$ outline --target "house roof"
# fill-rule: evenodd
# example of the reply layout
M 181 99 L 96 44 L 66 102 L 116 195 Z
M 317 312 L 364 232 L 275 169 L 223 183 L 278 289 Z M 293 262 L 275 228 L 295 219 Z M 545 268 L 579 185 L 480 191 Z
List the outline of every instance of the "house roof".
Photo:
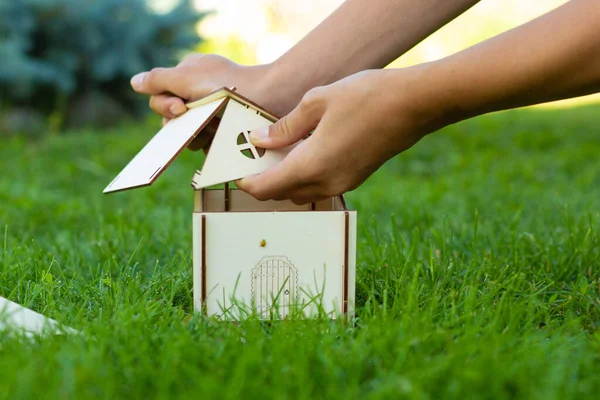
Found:
M 201 171 L 196 172 L 191 184 L 197 189 L 235 180 L 245 176 L 262 172 L 271 165 L 281 161 L 293 147 L 264 151 L 258 158 L 256 149 L 248 142 L 247 133 L 251 130 L 267 126 L 276 121 L 278 117 L 250 100 L 234 92 L 234 89 L 222 88 L 198 100 L 187 104 L 188 111 L 165 125 L 128 164 L 114 180 L 104 190 L 104 194 L 151 185 L 171 163 L 202 131 L 214 117 L 222 112 L 224 113 Z M 236 145 L 237 135 L 245 135 L 246 144 L 243 149 Z M 250 158 L 239 152 L 243 150 L 253 150 Z M 230 103 L 230 99 L 236 100 Z
M 233 98 L 239 102 L 249 106 L 260 112 L 265 117 L 275 123 L 281 117 L 267 110 L 249 99 L 237 93 L 235 87 L 230 88 L 224 87 L 210 93 L 204 97 L 186 104 L 189 110 L 222 98 Z

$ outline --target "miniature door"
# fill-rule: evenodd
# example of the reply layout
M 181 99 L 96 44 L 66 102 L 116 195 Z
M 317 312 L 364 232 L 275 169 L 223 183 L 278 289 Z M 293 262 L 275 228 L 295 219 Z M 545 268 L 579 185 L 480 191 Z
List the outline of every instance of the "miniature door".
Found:
M 298 270 L 287 257 L 281 256 L 265 256 L 251 269 L 251 293 L 250 304 L 252 308 L 256 310 L 261 318 L 266 319 L 270 318 L 271 312 L 276 313 L 280 319 L 287 318 L 295 304 L 301 303 L 298 288 Z

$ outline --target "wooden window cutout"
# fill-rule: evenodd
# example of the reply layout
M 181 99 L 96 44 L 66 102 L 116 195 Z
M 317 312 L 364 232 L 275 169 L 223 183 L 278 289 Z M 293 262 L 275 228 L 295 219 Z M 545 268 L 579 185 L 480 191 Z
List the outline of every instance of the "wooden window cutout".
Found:
M 249 158 L 253 159 L 257 159 L 263 157 L 266 151 L 264 148 L 258 148 L 252 145 L 250 141 L 249 136 L 250 131 L 246 131 L 239 134 L 237 138 L 237 142 L 238 148 L 243 155 Z
M 240 145 L 247 144 L 248 142 L 243 132 L 239 134 L 237 138 L 237 144 Z

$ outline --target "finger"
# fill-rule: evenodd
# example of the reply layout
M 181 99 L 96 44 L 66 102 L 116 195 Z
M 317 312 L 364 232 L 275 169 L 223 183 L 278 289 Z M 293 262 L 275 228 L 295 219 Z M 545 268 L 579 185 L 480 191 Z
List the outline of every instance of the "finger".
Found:
M 151 109 L 158 114 L 170 119 L 174 118 L 181 115 L 187 111 L 187 108 L 184 102 L 181 98 L 164 94 L 160 94 L 151 96 L 149 104 Z
M 299 205 L 304 205 L 310 203 L 316 203 L 323 200 L 330 198 L 329 196 L 324 196 L 320 194 L 318 188 L 312 187 L 307 187 L 297 191 L 290 199 L 294 204 Z
M 298 174 L 293 171 L 299 171 L 293 167 L 295 163 L 289 162 L 285 160 L 259 174 L 246 177 L 236 181 L 236 186 L 240 189 L 259 200 L 280 200 L 289 199 L 296 190 L 300 189 L 304 185 Z
M 158 95 L 166 92 L 173 93 L 175 96 L 188 99 L 193 82 L 190 76 L 194 76 L 182 68 L 155 68 L 150 71 L 141 73 L 134 76 L 130 82 L 134 90 L 143 94 Z
M 250 138 L 253 145 L 268 149 L 285 147 L 295 143 L 306 137 L 317 126 L 325 111 L 325 105 L 323 96 L 308 93 L 294 110 L 274 124 L 270 126 L 255 130 L 250 133 Z
M 184 59 L 177 65 L 180 66 L 185 66 L 195 64 L 204 56 L 204 54 L 199 52 L 197 52 L 184 57 Z

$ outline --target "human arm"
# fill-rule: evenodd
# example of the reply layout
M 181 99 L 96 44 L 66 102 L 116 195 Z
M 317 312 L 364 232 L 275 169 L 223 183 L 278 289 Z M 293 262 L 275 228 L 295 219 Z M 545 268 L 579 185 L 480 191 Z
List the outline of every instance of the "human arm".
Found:
M 305 93 L 314 87 L 329 84 L 361 70 L 381 68 L 475 4 L 478 0 L 348 0 L 290 50 L 273 63 L 256 66 L 242 66 L 220 56 L 195 54 L 185 60 L 176 68 L 156 68 L 149 72 L 136 75 L 132 80 L 132 85 L 138 92 L 151 95 L 150 105 L 153 110 L 167 118 L 172 118 L 186 111 L 183 101 L 196 99 L 224 86 L 235 86 L 238 92 L 277 114 L 285 115 L 295 107 Z
M 361 72 L 330 85 L 310 91 L 292 112 L 267 130 L 253 132 L 251 136 L 254 145 L 266 148 L 275 148 L 292 144 L 315 129 L 313 134 L 299 145 L 280 163 L 261 174 L 245 178 L 238 182 L 239 187 L 260 199 L 291 199 L 300 204 L 340 194 L 357 187 L 391 157 L 411 147 L 423 137 L 447 125 L 485 113 L 600 92 L 600 3 L 596 0 L 572 0 L 561 7 L 535 20 L 445 59 L 404 69 Z

